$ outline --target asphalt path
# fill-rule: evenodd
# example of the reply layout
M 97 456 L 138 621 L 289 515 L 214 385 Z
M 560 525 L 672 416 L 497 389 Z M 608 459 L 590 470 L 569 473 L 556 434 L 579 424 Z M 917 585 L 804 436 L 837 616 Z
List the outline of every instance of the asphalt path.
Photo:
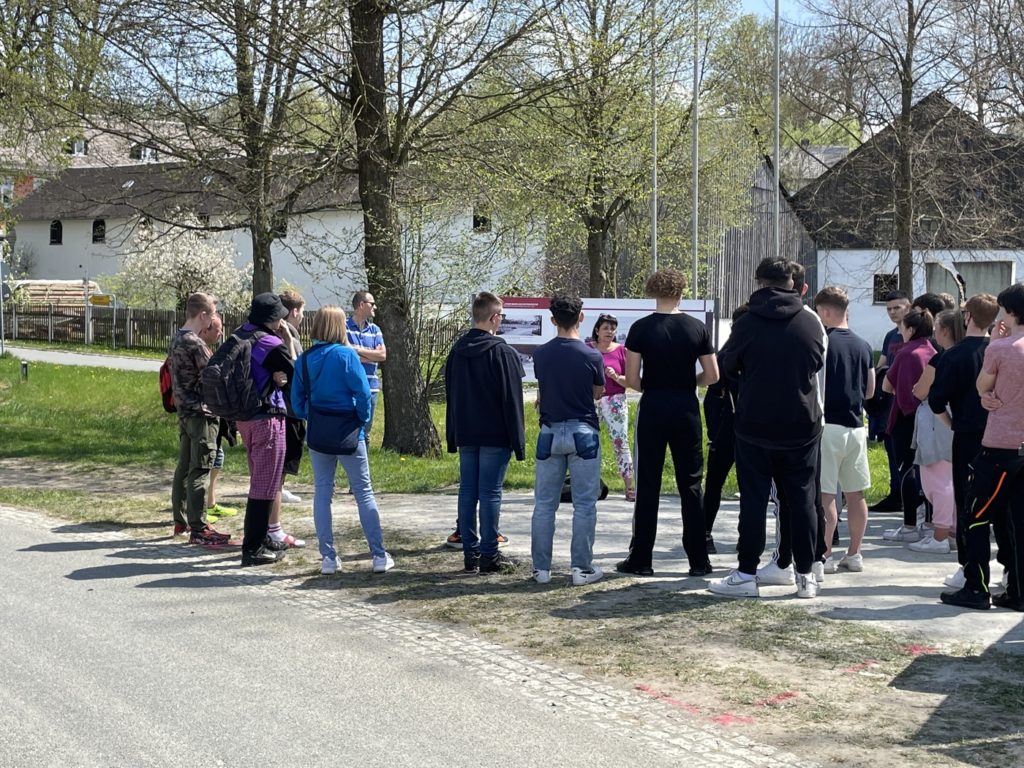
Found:
M 63 365 L 98 367 L 112 368 L 121 370 L 157 372 L 162 364 L 161 360 L 120 356 L 100 353 L 93 354 L 25 347 L 20 347 L 15 344 L 6 344 L 6 350 L 19 359 L 31 362 L 42 362 Z
M 678 766 L 689 755 L 716 766 L 798 765 L 793 756 L 717 733 L 631 691 L 614 689 L 533 661 L 452 629 L 398 618 L 347 597 L 343 591 L 236 569 L 237 553 L 205 551 L 159 540 L 134 540 L 122 534 L 53 520 L 34 513 L 0 507 L 6 580 L 0 598 L 0 766 L 240 766 L 244 765 L 421 766 Z

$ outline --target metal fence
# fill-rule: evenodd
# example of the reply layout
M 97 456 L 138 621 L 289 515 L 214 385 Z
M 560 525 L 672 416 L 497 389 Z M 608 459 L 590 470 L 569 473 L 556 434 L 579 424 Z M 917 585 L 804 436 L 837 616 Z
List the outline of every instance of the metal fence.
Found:
M 56 304 L 18 304 L 11 302 L 4 304 L 4 336 L 9 341 L 30 340 L 54 343 L 86 344 L 118 349 L 166 350 L 170 337 L 185 323 L 185 313 L 181 311 Z M 461 316 L 451 315 L 423 320 L 417 328 L 422 351 L 434 357 L 447 355 L 453 343 L 468 325 Z M 223 312 L 222 316 L 225 330 L 229 332 L 246 322 L 246 312 Z M 304 346 L 311 344 L 310 334 L 316 311 L 306 313 L 299 330 L 300 338 Z

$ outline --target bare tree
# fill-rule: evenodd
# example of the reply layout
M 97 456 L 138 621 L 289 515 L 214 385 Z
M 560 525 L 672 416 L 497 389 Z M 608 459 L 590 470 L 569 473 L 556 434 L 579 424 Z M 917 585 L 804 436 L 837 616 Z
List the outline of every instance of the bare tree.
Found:
M 930 93 L 949 89 L 954 79 L 950 63 L 956 38 L 948 35 L 958 3 L 941 0 L 814 0 L 811 5 L 819 32 L 815 41 L 825 44 L 818 49 L 804 48 L 804 53 L 815 63 L 814 72 L 841 75 L 805 85 L 835 118 L 853 114 L 861 126 L 868 130 L 891 126 L 895 134 L 890 162 L 892 196 L 888 206 L 893 216 L 895 241 L 899 256 L 899 283 L 906 288 L 912 285 L 913 259 L 916 144 L 912 109 L 916 100 Z

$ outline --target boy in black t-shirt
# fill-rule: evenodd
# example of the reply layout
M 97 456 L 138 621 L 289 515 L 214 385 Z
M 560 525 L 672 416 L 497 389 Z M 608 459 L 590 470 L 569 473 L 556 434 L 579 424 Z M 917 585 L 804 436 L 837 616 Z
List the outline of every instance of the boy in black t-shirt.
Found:
M 703 471 L 702 434 L 696 385 L 713 385 L 718 379 L 718 367 L 708 330 L 701 322 L 680 312 L 678 306 L 685 284 L 685 277 L 677 270 L 662 270 L 652 275 L 646 283 L 645 292 L 656 300 L 656 311 L 632 324 L 626 340 L 627 355 L 626 372 L 627 386 L 643 392 L 637 413 L 635 470 L 637 495 L 634 510 L 633 533 L 627 558 L 616 565 L 619 572 L 653 576 L 652 555 L 656 537 L 658 512 L 666 447 L 671 450 L 681 502 L 683 522 L 683 543 L 689 562 L 690 576 L 704 576 L 712 571 L 707 554 L 701 484 Z M 698 361 L 703 369 L 699 376 L 695 373 Z
M 863 559 L 860 548 L 866 527 L 868 511 L 863 494 L 871 485 L 867 448 L 867 431 L 863 418 L 863 403 L 872 396 L 875 386 L 875 376 L 870 345 L 848 328 L 848 296 L 842 288 L 826 287 L 814 299 L 815 308 L 827 329 L 828 343 L 825 364 L 825 420 L 821 442 L 821 478 L 822 500 L 825 510 L 826 574 L 841 569 L 863 571 Z M 832 534 L 836 528 L 838 518 L 835 489 L 841 488 L 847 500 L 850 541 L 846 555 L 836 564 L 831 553 Z
M 558 329 L 556 338 L 538 347 L 533 354 L 534 369 L 538 384 L 537 404 L 541 424 L 536 450 L 535 504 L 531 526 L 531 546 L 534 580 L 542 584 L 550 582 L 555 517 L 568 467 L 572 487 L 573 513 L 571 548 L 571 579 L 574 586 L 597 582 L 605 573 L 591 561 L 596 524 L 596 503 L 600 494 L 600 442 L 599 423 L 594 401 L 604 394 L 604 363 L 602 355 L 581 340 L 578 328 L 583 319 L 582 301 L 578 298 L 555 294 L 550 301 L 552 320 Z

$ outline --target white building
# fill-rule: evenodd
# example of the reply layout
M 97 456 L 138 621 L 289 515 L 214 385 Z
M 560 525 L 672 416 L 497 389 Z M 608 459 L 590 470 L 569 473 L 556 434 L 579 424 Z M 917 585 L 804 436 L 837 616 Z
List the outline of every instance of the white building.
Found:
M 879 349 L 885 333 L 892 328 L 885 310 L 885 294 L 899 288 L 913 297 L 924 292 L 947 293 L 960 300 L 981 292 L 996 294 L 1024 275 L 1024 142 L 1012 136 L 993 132 L 941 96 L 933 93 L 913 106 L 910 152 L 913 184 L 911 245 L 913 254 L 913 285 L 899 286 L 895 223 L 896 200 L 894 180 L 899 172 L 900 147 L 893 129 L 888 127 L 790 197 L 790 204 L 817 245 L 817 286 L 840 285 L 850 293 L 850 327 Z
M 69 169 L 17 203 L 14 247 L 29 265 L 30 278 L 73 279 L 117 274 L 138 226 L 153 226 L 173 237 L 177 225 L 190 220 L 210 229 L 206 236 L 228 238 L 234 245 L 236 266 L 243 267 L 252 262 L 252 244 L 237 193 L 227 184 L 207 171 L 176 164 L 157 163 L 144 165 Z M 543 264 L 543 240 L 518 232 L 504 231 L 487 217 L 470 210 L 438 207 L 432 211 L 403 212 L 402 249 L 410 289 L 422 300 L 437 303 L 460 302 L 477 289 L 534 291 Z M 347 304 L 354 290 L 367 287 L 362 245 L 362 217 L 355 176 L 348 174 L 322 180 L 302 190 L 293 203 L 291 215 L 281 212 L 272 252 L 275 285 L 283 281 L 298 289 L 312 308 L 328 302 Z

